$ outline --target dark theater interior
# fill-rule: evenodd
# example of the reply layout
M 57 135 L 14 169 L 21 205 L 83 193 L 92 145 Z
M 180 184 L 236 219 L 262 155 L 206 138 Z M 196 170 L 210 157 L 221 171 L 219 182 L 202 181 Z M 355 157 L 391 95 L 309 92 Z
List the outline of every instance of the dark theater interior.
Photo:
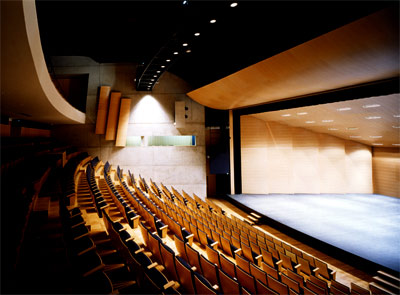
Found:
M 400 98 L 399 1 L 198 1 L 194 0 L 158 1 L 105 1 L 1 0 L 1 206 L 1 294 L 172 294 L 387 295 L 400 294 Z

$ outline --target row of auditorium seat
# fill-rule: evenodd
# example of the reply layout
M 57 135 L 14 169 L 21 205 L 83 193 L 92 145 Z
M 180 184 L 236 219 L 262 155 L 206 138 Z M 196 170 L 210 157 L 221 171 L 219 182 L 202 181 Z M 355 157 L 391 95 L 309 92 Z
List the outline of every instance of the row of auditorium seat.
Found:
M 185 288 L 197 293 L 196 288 L 205 290 L 209 293 L 227 293 L 221 289 L 234 288 L 227 291 L 237 290 L 237 294 L 249 292 L 251 293 L 262 292 L 293 294 L 336 294 L 363 293 L 355 287 L 351 289 L 335 281 L 327 267 L 322 261 L 314 259 L 312 267 L 320 266 L 319 272 L 312 273 L 308 271 L 311 256 L 276 239 L 259 230 L 250 227 L 240 219 L 227 217 L 218 206 L 203 201 L 196 196 L 192 198 L 183 191 L 183 196 L 172 187 L 172 193 L 161 183 L 161 191 L 151 179 L 149 187 L 141 175 L 137 181 L 129 171 L 130 185 L 135 189 L 132 193 L 122 176 L 119 166 L 116 173 L 125 194 L 140 216 L 150 214 L 152 219 L 144 218 L 149 227 L 144 222 L 139 222 L 146 245 L 161 264 L 166 265 L 162 253 L 165 245 L 162 241 L 162 234 L 153 223 L 164 222 L 173 233 L 179 256 L 174 255 L 174 263 L 169 263 L 167 268 L 173 280 L 177 279 Z M 196 251 L 185 237 L 180 235 L 185 230 L 187 236 L 196 231 L 195 241 L 206 248 L 208 259 Z M 236 260 L 237 266 L 215 249 L 215 245 Z M 111 186 L 110 168 L 108 164 L 103 176 L 109 179 Z M 181 271 L 175 278 L 173 266 Z M 312 274 L 325 275 L 324 281 Z M 186 279 L 180 278 L 183 273 L 187 273 Z M 176 231 L 174 224 L 179 224 L 180 228 Z M 298 273 L 307 277 L 306 282 Z M 233 246 L 232 237 L 235 242 L 238 247 Z M 196 230 L 192 225 L 196 224 Z M 206 273 L 203 268 L 207 269 Z

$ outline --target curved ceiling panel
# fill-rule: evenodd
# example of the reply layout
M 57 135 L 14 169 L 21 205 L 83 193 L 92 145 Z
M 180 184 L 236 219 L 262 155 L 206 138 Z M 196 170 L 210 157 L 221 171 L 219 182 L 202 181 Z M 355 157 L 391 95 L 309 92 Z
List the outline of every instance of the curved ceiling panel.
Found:
M 215 82 L 188 93 L 191 98 L 203 105 L 218 109 L 233 109 L 257 105 L 279 100 L 295 98 L 300 96 L 327 91 L 399 76 L 399 21 L 397 12 L 385 9 L 316 38 L 244 69 Z
M 35 1 L 21 0 L 17 1 L 1 1 L 1 40 L 2 44 L 1 57 L 1 114 L 14 118 L 24 119 L 56 124 L 76 124 L 85 122 L 85 114 L 71 106 L 60 94 L 56 89 L 49 75 L 43 54 L 41 46 L 36 14 Z

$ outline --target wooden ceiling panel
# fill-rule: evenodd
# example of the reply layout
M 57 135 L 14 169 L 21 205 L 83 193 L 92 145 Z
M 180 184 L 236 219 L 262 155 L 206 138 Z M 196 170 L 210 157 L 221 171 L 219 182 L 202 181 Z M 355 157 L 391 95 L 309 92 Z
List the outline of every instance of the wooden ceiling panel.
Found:
M 188 93 L 191 98 L 203 105 L 217 109 L 234 109 L 263 104 L 268 102 L 294 98 L 307 95 L 399 76 L 399 41 L 398 12 L 391 10 L 385 9 L 330 32 L 237 72 L 222 79 Z
M 300 127 L 320 133 L 325 133 L 348 140 L 359 142 L 367 145 L 389 147 L 400 146 L 400 94 L 392 94 L 390 95 L 360 99 L 305 107 L 254 114 L 252 116 L 265 121 L 272 121 L 296 127 Z

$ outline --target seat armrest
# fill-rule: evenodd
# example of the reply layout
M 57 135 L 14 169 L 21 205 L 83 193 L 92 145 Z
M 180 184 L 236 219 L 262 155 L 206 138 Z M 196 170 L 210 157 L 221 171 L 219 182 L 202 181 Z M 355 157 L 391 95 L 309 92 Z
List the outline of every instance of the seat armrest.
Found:
M 293 267 L 296 269 L 297 269 L 302 266 L 301 265 L 301 264 L 299 264 Z
M 157 266 L 158 264 L 159 263 L 155 262 L 153 263 L 148 266 L 147 265 L 147 269 L 151 269 Z
M 216 241 L 213 243 L 209 245 L 214 248 L 215 245 L 218 245 L 218 241 Z
M 239 248 L 234 251 L 235 254 L 239 254 L 239 256 L 242 250 L 243 249 Z
M 276 265 L 280 265 L 283 261 L 284 260 L 278 260 L 280 261 L 276 262 Z
M 143 248 L 141 248 L 137 250 L 133 253 L 136 254 L 146 251 L 145 250 L 144 248 Z
M 319 270 L 318 266 L 317 268 L 313 269 L 312 271 L 315 273 L 317 273 Z
M 336 280 L 336 271 L 334 270 L 329 274 L 331 274 L 333 279 Z
M 191 270 L 196 271 L 197 270 L 196 266 L 192 266 L 191 269 Z
M 168 289 L 169 288 L 174 286 L 175 284 L 175 282 L 173 281 L 169 281 L 168 283 L 163 286 L 164 290 Z

